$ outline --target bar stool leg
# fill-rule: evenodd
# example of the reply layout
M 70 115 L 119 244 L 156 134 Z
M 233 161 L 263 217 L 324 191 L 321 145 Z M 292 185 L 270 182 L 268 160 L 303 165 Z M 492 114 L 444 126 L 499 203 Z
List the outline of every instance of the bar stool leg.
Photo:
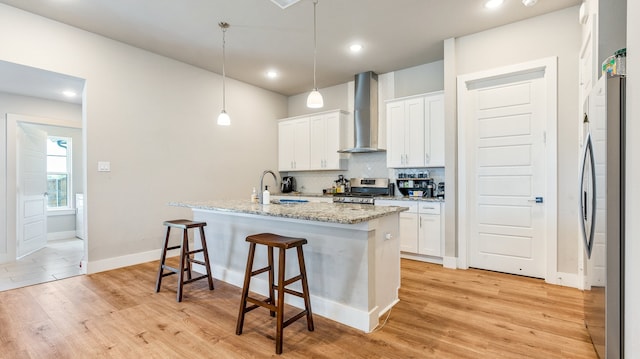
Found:
M 252 271 L 255 252 L 256 244 L 251 242 L 250 245 L 245 273 L 243 288 L 241 296 L 241 303 L 239 311 L 236 329 L 236 334 L 238 335 L 242 334 L 243 324 L 244 323 L 245 311 L 249 289 Z
M 191 257 L 189 245 L 188 233 L 188 229 L 186 227 L 183 231 L 184 251 L 185 256 L 183 256 L 187 273 L 187 279 L 190 280 L 192 279 L 192 264 L 190 259 Z
M 275 295 L 274 276 L 275 267 L 274 266 L 274 258 L 273 247 L 267 245 L 268 257 L 268 264 L 269 268 L 268 275 L 269 294 L 268 303 L 273 305 L 277 304 L 275 300 L 276 299 Z M 277 312 L 270 311 L 270 316 L 275 317 Z
M 163 276 L 163 268 L 165 264 L 166 257 L 169 239 L 170 229 L 169 225 L 167 228 L 165 240 L 163 245 L 163 249 L 161 254 L 161 258 L 159 266 L 158 275 L 156 283 L 156 293 L 160 292 L 161 283 Z
M 184 281 L 185 263 L 185 257 L 186 252 L 185 251 L 188 247 L 188 242 L 187 231 L 185 228 L 182 241 L 180 248 L 180 262 L 178 274 L 178 280 L 177 299 L 178 303 L 182 301 L 182 294 Z M 191 271 L 189 270 L 188 273 L 189 279 Z M 188 264 L 187 270 L 188 269 L 190 269 Z
M 308 330 L 310 331 L 314 331 L 314 325 L 312 315 L 310 300 L 308 285 L 306 270 L 306 267 L 304 259 L 303 250 L 302 246 L 297 247 L 298 260 L 301 277 L 303 298 L 304 298 L 305 308 L 307 313 L 306 315 Z
M 206 268 L 208 280 L 209 288 L 211 290 L 215 289 L 214 288 L 214 286 L 212 277 L 210 264 L 207 247 L 205 238 L 204 227 L 200 227 L 200 237 L 203 251 L 204 261 Z
M 284 288 L 285 276 L 285 249 L 280 247 L 279 252 L 278 281 L 277 287 L 278 295 L 277 303 L 276 322 L 277 320 L 276 329 L 276 354 L 282 354 L 283 338 L 283 329 L 284 307 L 284 296 L 285 292 Z

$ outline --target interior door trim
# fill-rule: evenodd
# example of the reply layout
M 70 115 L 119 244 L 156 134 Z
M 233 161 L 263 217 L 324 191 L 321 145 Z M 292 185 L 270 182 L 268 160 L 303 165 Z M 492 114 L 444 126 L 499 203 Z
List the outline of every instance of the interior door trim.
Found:
M 546 219 L 545 226 L 546 253 L 545 282 L 558 285 L 563 279 L 558 277 L 557 255 L 558 215 L 557 205 L 558 201 L 557 139 L 558 80 L 557 75 L 558 60 L 557 56 L 553 56 L 537 60 L 458 76 L 457 80 L 458 116 L 457 122 L 458 134 L 458 164 L 457 171 L 460 175 L 458 190 L 458 220 L 457 225 L 458 247 L 457 268 L 469 269 L 468 263 L 470 230 L 468 208 L 469 208 L 467 187 L 473 185 L 469 177 L 468 163 L 471 159 L 470 148 L 467 143 L 468 131 L 467 123 L 469 116 L 467 107 L 469 102 L 468 87 L 469 82 L 475 85 L 482 79 L 500 79 L 511 74 L 525 76 L 543 71 L 546 96 L 546 135 L 545 144 L 546 178 L 545 183 L 547 194 L 544 202 Z

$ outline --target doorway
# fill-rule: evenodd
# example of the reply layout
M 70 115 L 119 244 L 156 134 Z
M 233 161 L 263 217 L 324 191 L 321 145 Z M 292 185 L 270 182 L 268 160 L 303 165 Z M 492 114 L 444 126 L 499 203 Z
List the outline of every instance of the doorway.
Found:
M 7 257 L 13 260 L 5 260 L 0 266 L 7 273 L 0 280 L 0 290 L 50 281 L 86 273 L 81 263 L 86 257 L 86 242 L 76 237 L 76 211 L 72 193 L 83 190 L 84 176 L 82 153 L 84 141 L 80 124 L 76 122 L 21 115 L 6 114 L 7 162 L 6 166 L 7 200 Z M 41 185 L 34 194 L 25 192 L 23 173 L 37 174 L 40 181 L 44 182 L 44 191 L 52 191 L 47 188 L 46 150 L 33 161 L 31 153 L 33 147 L 46 147 L 47 142 L 52 138 L 67 138 L 73 150 L 69 152 L 69 162 L 73 163 L 69 178 L 69 206 L 54 208 L 45 204 L 44 223 L 49 219 L 49 229 L 35 231 L 32 219 L 33 210 L 25 210 L 27 206 L 23 204 L 35 197 L 41 202 L 49 197 L 42 195 Z M 19 155 L 26 145 L 20 143 L 26 136 L 30 142 L 41 142 L 35 145 L 28 145 L 30 156 Z M 37 134 L 37 136 L 25 135 L 25 133 Z M 36 221 L 38 229 L 41 221 Z M 72 186 L 75 181 L 78 185 Z
M 13 279 L 19 278 L 25 279 L 25 285 L 38 283 L 26 281 L 40 275 L 27 268 L 31 262 L 40 262 L 39 271 L 53 270 L 55 280 L 64 277 L 64 262 L 73 263 L 77 270 L 82 259 L 83 265 L 81 272 L 86 270 L 87 250 L 86 241 L 76 240 L 75 230 L 65 230 L 64 222 L 72 221 L 76 210 L 72 207 L 54 214 L 48 211 L 47 247 L 32 254 L 28 250 L 20 254 L 28 254 L 23 259 L 17 260 L 17 215 L 20 211 L 16 194 L 18 187 L 17 172 L 16 127 L 20 124 L 45 128 L 45 131 L 62 136 L 73 136 L 80 152 L 74 154 L 73 165 L 77 170 L 73 180 L 77 185 L 71 190 L 83 192 L 86 187 L 86 175 L 84 155 L 84 134 L 82 130 L 84 120 L 84 96 L 85 80 L 80 78 L 0 60 L 0 118 L 3 124 L 0 128 L 0 137 L 3 143 L 0 148 L 0 228 L 4 229 L 0 234 L 0 290 L 5 289 L 2 285 Z M 74 135 L 55 133 L 51 129 L 70 131 L 76 131 Z M 7 268 L 13 271 L 22 271 L 22 275 L 13 275 Z M 70 92 L 75 92 L 76 97 L 68 97 Z M 77 253 L 80 247 L 80 254 L 71 256 L 70 253 Z M 43 282 L 50 279 L 40 276 Z M 49 248 L 49 244 L 55 244 L 54 248 Z M 15 114 L 31 114 L 30 116 Z
M 459 118 L 460 188 L 459 252 L 460 268 L 472 267 L 547 279 L 555 278 L 557 230 L 556 209 L 557 147 L 556 143 L 557 101 L 557 70 L 556 57 L 458 77 Z

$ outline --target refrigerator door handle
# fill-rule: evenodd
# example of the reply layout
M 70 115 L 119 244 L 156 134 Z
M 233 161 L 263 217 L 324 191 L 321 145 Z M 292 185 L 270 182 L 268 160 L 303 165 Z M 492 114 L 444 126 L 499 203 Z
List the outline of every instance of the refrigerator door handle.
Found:
M 595 165 L 591 135 L 589 132 L 585 139 L 580 180 L 580 187 L 583 194 L 580 198 L 580 203 L 582 215 L 581 222 L 581 226 L 587 257 L 590 258 L 591 256 L 593 246 L 594 238 L 596 215 L 596 182 Z M 585 175 L 590 176 L 591 189 L 591 223 L 587 223 L 589 215 L 589 197 L 587 189 L 585 189 Z M 589 165 L 590 173 L 585 173 L 588 164 Z

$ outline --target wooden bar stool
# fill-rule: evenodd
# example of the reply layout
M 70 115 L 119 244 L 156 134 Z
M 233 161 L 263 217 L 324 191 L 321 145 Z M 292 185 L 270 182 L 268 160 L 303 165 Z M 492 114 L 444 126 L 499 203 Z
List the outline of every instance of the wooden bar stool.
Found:
M 237 335 L 241 335 L 246 313 L 260 306 L 269 309 L 271 317 L 276 316 L 276 354 L 281 354 L 283 339 L 282 333 L 283 329 L 300 318 L 306 316 L 308 330 L 313 332 L 314 328 L 307 279 L 302 246 L 307 243 L 307 239 L 287 237 L 269 233 L 263 233 L 249 236 L 245 239 L 250 244 L 239 313 L 236 330 Z M 249 296 L 249 290 L 251 277 L 268 271 L 269 291 L 269 297 L 263 300 L 258 299 Z M 305 309 L 284 322 L 284 293 L 304 298 Z M 288 248 L 296 248 L 300 274 L 285 281 L 285 253 Z M 268 255 L 268 266 L 253 271 L 253 263 L 255 254 L 256 244 L 267 245 Z M 274 284 L 274 267 L 273 248 L 279 248 L 278 277 L 277 284 Z M 295 291 L 286 287 L 300 280 L 302 287 L 302 292 Z M 276 300 L 274 293 L 277 289 L 278 295 Z M 247 301 L 253 304 L 247 307 Z
M 206 222 L 199 222 L 183 219 L 166 221 L 163 223 L 167 228 L 166 235 L 161 256 L 156 285 L 156 293 L 160 291 L 162 278 L 169 275 L 178 274 L 177 302 L 182 302 L 183 285 L 188 283 L 207 278 L 210 290 L 214 289 L 205 237 L 204 230 L 204 226 L 206 226 Z M 199 228 L 202 248 L 198 250 L 189 251 L 188 234 L 188 228 Z M 180 261 L 179 268 L 172 267 L 165 264 L 167 252 L 169 250 L 177 249 L 180 248 Z M 172 227 L 182 229 L 183 233 L 181 244 L 174 246 L 168 247 L 170 231 Z M 191 273 L 192 263 L 203 265 L 206 271 L 206 274 L 193 278 Z M 204 261 L 196 260 L 194 254 L 202 252 L 204 257 Z M 187 275 L 187 280 L 183 279 L 185 271 Z

